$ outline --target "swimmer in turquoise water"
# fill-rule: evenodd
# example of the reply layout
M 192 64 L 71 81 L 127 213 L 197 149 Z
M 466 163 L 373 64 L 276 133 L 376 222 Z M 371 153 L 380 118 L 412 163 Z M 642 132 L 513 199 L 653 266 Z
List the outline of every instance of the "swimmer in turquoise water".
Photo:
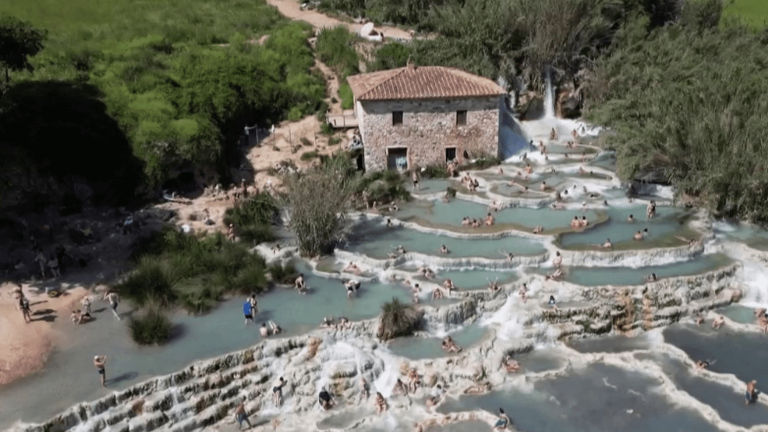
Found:
M 508 428 L 511 422 L 511 421 L 502 408 L 499 408 L 499 410 L 498 419 L 494 425 L 495 430 L 504 430 Z

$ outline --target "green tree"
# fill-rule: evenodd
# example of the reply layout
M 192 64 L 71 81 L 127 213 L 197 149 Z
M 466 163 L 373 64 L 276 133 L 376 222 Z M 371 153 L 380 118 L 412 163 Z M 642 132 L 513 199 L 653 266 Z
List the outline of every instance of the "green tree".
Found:
M 359 180 L 349 159 L 343 156 L 329 159 L 320 166 L 288 178 L 287 184 L 288 188 L 285 198 L 290 212 L 290 226 L 298 238 L 301 253 L 306 256 L 314 256 L 331 252 L 337 243 L 345 240 L 351 228 L 347 222 L 348 212 L 352 205 L 352 198 Z
M 5 71 L 5 76 L 6 86 L 10 83 L 9 71 L 33 70 L 28 58 L 34 56 L 43 49 L 43 44 L 47 35 L 45 31 L 37 29 L 27 22 L 10 16 L 2 16 L 0 19 L 0 61 Z

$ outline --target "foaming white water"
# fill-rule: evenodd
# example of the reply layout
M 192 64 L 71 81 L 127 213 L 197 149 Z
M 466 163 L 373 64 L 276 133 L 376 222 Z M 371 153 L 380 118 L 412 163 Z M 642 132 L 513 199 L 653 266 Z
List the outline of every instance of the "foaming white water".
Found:
M 525 335 L 525 328 L 524 324 L 526 316 L 525 311 L 520 307 L 521 299 L 516 295 L 513 294 L 508 296 L 504 305 L 497 311 L 482 318 L 479 323 L 482 326 L 498 325 L 498 329 L 496 334 L 499 338 L 507 340 L 515 338 L 523 338 Z
M 741 302 L 744 306 L 751 307 L 768 307 L 768 270 L 765 266 L 765 263 L 748 256 L 742 251 L 736 248 L 726 248 L 731 251 L 731 255 L 736 257 L 742 262 L 742 266 L 738 274 L 745 289 L 745 293 Z
M 544 105 L 545 107 L 545 118 L 555 118 L 554 93 L 553 87 L 552 85 L 549 71 L 547 71 L 546 78 L 546 85 Z
M 734 232 L 736 231 L 738 227 L 734 224 L 729 222 L 716 220 L 712 222 L 712 226 L 715 231 L 724 232 Z

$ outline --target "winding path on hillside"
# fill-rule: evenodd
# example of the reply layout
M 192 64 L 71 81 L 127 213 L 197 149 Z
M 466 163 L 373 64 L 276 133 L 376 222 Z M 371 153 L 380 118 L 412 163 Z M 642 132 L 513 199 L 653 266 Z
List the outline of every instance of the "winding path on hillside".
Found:
M 306 22 L 314 27 L 319 29 L 327 27 L 345 26 L 352 32 L 357 34 L 362 27 L 362 24 L 358 24 L 346 22 L 330 17 L 315 10 L 302 10 L 299 4 L 294 0 L 267 0 L 268 4 L 276 7 L 282 15 L 293 20 L 298 20 Z M 376 30 L 384 33 L 385 37 L 404 39 L 410 40 L 411 36 L 409 32 L 405 30 L 393 27 L 381 26 L 377 26 Z

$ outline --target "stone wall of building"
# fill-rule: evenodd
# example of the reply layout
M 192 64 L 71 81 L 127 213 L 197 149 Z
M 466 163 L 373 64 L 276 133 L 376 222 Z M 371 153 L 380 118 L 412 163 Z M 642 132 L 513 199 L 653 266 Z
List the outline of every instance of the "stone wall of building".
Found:
M 498 153 L 499 108 L 502 96 L 493 97 L 407 101 L 356 101 L 356 109 L 360 123 L 360 129 L 363 140 L 366 171 L 387 170 L 387 149 L 392 148 L 407 148 L 408 169 L 417 166 L 421 167 L 434 164 L 444 165 L 446 158 L 446 148 L 455 148 L 458 160 L 462 163 L 465 151 L 470 158 L 489 154 L 495 157 Z M 393 113 L 397 111 L 403 111 L 403 124 L 393 126 Z M 467 111 L 466 125 L 457 125 L 457 111 Z

